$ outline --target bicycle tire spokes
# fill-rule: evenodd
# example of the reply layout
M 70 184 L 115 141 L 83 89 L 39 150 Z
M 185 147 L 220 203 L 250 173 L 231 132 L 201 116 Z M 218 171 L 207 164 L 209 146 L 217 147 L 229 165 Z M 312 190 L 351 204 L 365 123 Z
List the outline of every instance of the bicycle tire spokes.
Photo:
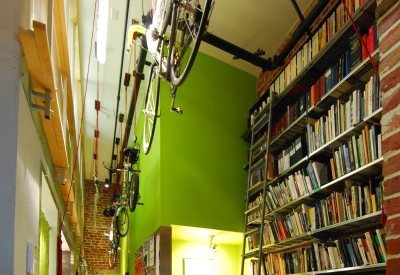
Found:
M 174 39 L 174 43 L 171 45 L 173 48 L 170 63 L 171 61 L 172 67 L 170 74 L 172 84 L 177 87 L 183 83 L 192 67 L 201 42 L 201 38 L 205 31 L 208 24 L 210 9 L 211 11 L 211 0 L 197 0 L 195 1 L 181 1 L 172 19 L 171 35 Z
M 118 248 L 116 249 L 115 250 L 111 244 L 110 251 L 108 251 L 109 255 L 109 265 L 112 269 L 114 267 L 117 261 Z
M 150 73 L 149 80 L 145 102 L 145 109 L 143 110 L 144 116 L 144 120 L 143 143 L 143 151 L 146 155 L 149 151 L 152 143 L 156 122 L 157 118 L 159 95 L 159 86 L 160 84 L 158 72 L 158 67 L 154 62 L 150 68 Z
M 129 185 L 128 194 L 128 202 L 130 211 L 133 212 L 135 211 L 137 205 L 140 198 L 139 191 L 139 178 L 137 174 L 135 173 L 134 172 L 131 176 L 131 181 Z
M 121 207 L 118 211 L 116 218 L 117 222 L 117 230 L 120 237 L 124 237 L 127 235 L 129 227 L 129 216 L 127 211 L 125 207 Z

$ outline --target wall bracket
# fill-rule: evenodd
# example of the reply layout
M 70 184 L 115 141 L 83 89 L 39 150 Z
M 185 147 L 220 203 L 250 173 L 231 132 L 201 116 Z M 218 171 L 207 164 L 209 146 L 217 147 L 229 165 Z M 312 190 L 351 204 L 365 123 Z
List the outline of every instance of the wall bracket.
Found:
M 65 185 L 66 181 L 66 168 L 64 167 L 58 167 L 60 168 L 55 168 L 55 173 L 61 174 L 63 176 L 59 177 L 54 177 L 54 179 L 53 177 L 54 181 L 60 182 L 63 185 Z
M 44 101 L 45 105 L 43 106 L 36 104 L 31 102 L 30 104 L 33 110 L 40 112 L 43 112 L 46 119 L 50 119 L 51 115 L 53 112 L 51 109 L 51 101 L 53 101 L 55 99 L 50 97 L 51 93 L 49 89 L 45 89 L 45 93 L 42 93 L 32 90 L 32 96 L 33 96 Z

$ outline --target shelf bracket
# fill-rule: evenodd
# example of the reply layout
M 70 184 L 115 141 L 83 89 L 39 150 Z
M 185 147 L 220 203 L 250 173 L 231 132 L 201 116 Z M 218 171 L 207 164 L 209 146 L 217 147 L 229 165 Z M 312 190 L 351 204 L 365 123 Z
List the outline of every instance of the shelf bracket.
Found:
M 42 93 L 32 90 L 32 96 L 37 98 L 43 100 L 45 105 L 43 106 L 36 104 L 31 102 L 30 104 L 33 110 L 44 113 L 44 115 L 46 119 L 50 119 L 51 115 L 53 112 L 51 109 L 51 101 L 53 101 L 55 99 L 50 97 L 51 93 L 49 89 L 45 89 L 45 93 Z
M 63 185 L 65 185 L 66 181 L 66 171 L 65 167 L 58 167 L 60 168 L 55 168 L 55 173 L 61 174 L 63 176 L 59 177 L 54 177 L 54 179 L 53 177 L 54 181 L 60 182 Z
M 66 206 L 66 210 L 65 212 L 69 214 L 71 216 L 73 216 L 73 202 L 69 202 L 69 204 L 68 202 Z M 70 224 L 73 225 L 75 224 Z

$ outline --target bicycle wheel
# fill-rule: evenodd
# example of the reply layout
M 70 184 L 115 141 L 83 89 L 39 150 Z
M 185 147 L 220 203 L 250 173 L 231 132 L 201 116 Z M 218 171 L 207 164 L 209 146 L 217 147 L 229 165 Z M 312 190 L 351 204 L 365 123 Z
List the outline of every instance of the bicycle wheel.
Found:
M 172 15 L 171 32 L 170 41 L 175 41 L 172 45 L 171 68 L 170 75 L 172 84 L 177 87 L 183 83 L 191 69 L 196 56 L 204 33 L 208 24 L 209 16 L 211 8 L 211 4 L 212 0 L 189 0 L 187 1 L 180 1 L 179 6 L 176 10 L 175 14 Z
M 118 245 L 115 249 L 114 244 L 112 241 L 110 248 L 110 251 L 108 252 L 109 254 L 109 265 L 112 269 L 115 265 L 117 260 L 118 249 Z
M 136 208 L 136 205 L 140 197 L 139 196 L 139 178 L 137 174 L 133 172 L 131 180 L 129 184 L 128 191 L 128 202 L 129 208 L 131 212 L 134 212 Z
M 117 230 L 120 236 L 120 237 L 124 237 L 127 235 L 129 227 L 129 218 L 128 213 L 125 207 L 121 207 L 118 211 L 119 211 L 117 215 L 116 220 Z
M 144 120 L 143 143 L 143 148 L 144 154 L 148 154 L 151 146 L 155 129 L 157 117 L 158 104 L 159 98 L 160 78 L 158 74 L 158 66 L 154 62 L 150 68 L 150 75 L 149 80 L 145 102 L 145 109 L 143 110 L 144 116 Z
M 117 229 L 117 220 L 116 216 L 114 216 L 113 223 L 112 232 L 113 236 L 112 237 L 112 242 L 116 248 L 118 248 L 120 239 L 120 237 L 119 233 Z

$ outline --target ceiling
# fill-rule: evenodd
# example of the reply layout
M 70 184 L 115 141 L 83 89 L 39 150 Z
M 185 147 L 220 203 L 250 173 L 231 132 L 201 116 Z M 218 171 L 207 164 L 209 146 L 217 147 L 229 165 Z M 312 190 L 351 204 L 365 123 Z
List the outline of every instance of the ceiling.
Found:
M 106 63 L 98 65 L 94 52 L 94 42 L 91 42 L 95 5 L 96 0 L 90 1 L 78 1 L 78 6 L 81 65 L 81 82 L 82 92 L 86 93 L 84 117 L 84 140 L 86 171 L 85 175 L 86 179 L 91 179 L 94 172 L 94 131 L 96 123 L 96 116 L 94 105 L 98 93 L 101 106 L 98 116 L 99 137 L 98 166 L 99 181 L 104 181 L 108 176 L 107 170 L 103 167 L 103 163 L 109 165 L 111 161 L 117 106 L 117 99 L 120 80 L 121 62 L 124 43 L 124 39 L 126 12 L 128 0 L 109 0 L 109 7 L 108 36 L 107 40 Z M 299 19 L 291 0 L 252 0 L 244 1 L 216 0 L 208 30 L 212 34 L 250 52 L 254 52 L 261 47 L 265 52 L 264 58 L 270 58 Z M 262 69 L 245 61 L 233 58 L 233 56 L 206 43 L 202 43 L 200 50 L 205 53 L 256 76 Z M 133 18 L 141 23 L 142 9 L 142 3 L 144 14 L 151 9 L 151 0 L 130 1 L 128 20 L 130 26 Z M 125 108 L 125 91 L 123 85 L 121 89 L 118 113 L 129 113 Z M 296 0 L 302 13 L 309 6 L 312 0 Z M 123 76 L 128 70 L 129 56 L 124 54 L 124 63 Z M 145 92 L 146 82 L 142 82 L 139 93 L 142 96 Z M 129 103 L 132 93 L 132 89 L 130 86 L 127 95 Z M 130 72 L 133 72 L 133 62 L 130 62 Z M 93 41 L 97 38 L 95 30 Z M 144 67 L 145 74 L 149 68 Z M 89 56 L 91 46 L 93 50 Z M 113 12 L 114 18 L 110 18 Z M 116 131 L 119 132 L 119 124 Z
M 151 0 L 109 0 L 109 15 L 106 54 L 106 62 L 98 65 L 94 51 L 94 43 L 96 39 L 95 22 L 95 4 L 97 0 L 77 1 L 78 7 L 78 23 L 80 43 L 80 56 L 81 86 L 85 101 L 84 118 L 84 138 L 83 143 L 86 167 L 85 178 L 92 179 L 94 172 L 98 170 L 98 178 L 102 183 L 108 176 L 108 171 L 103 167 L 103 163 L 108 166 L 111 162 L 115 129 L 119 133 L 119 125 L 115 127 L 116 118 L 119 113 L 127 114 L 129 106 L 126 102 L 126 97 L 129 103 L 132 93 L 132 87 L 129 87 L 126 94 L 124 87 L 118 88 L 121 82 L 121 63 L 123 64 L 122 75 L 128 71 L 133 72 L 133 61 L 129 62 L 129 56 L 123 52 L 125 43 L 124 38 L 127 6 L 129 1 L 128 27 L 134 19 L 140 22 L 142 15 L 151 9 Z M 249 52 L 254 52 L 259 48 L 264 50 L 266 59 L 272 56 L 299 19 L 291 0 L 250 0 L 244 1 L 216 0 L 209 26 L 208 32 Z M 199 50 L 224 62 L 256 76 L 262 70 L 243 60 L 233 59 L 233 56 L 206 43 L 202 43 Z M 96 170 L 93 156 L 95 152 L 94 141 L 94 133 L 96 122 L 96 113 L 94 107 L 97 96 L 101 106 L 97 119 L 99 132 L 98 147 L 98 166 Z M 311 0 L 296 0 L 297 4 L 302 12 L 314 1 Z M 145 92 L 146 82 L 142 82 L 139 92 L 139 103 Z M 120 90 L 119 106 L 117 99 Z M 148 66 L 143 70 L 147 74 Z

